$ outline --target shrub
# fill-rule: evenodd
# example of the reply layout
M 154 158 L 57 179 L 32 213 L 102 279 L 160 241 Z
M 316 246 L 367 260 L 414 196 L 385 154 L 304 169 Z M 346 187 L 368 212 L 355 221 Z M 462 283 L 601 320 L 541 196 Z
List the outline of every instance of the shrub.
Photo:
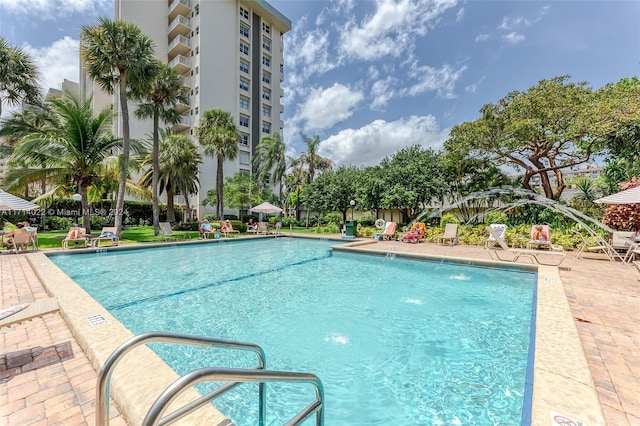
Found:
M 452 214 L 446 213 L 448 214 L 443 215 L 441 219 L 440 220 L 440 226 L 444 226 L 451 223 L 454 224 L 458 224 L 460 223 L 458 219 Z
M 283 227 L 288 227 L 292 225 L 295 226 L 297 225 L 296 220 L 294 216 L 285 216 L 287 217 L 283 217 L 282 220 Z
M 328 213 L 324 215 L 321 219 L 321 223 L 326 224 L 341 224 L 342 222 L 342 215 L 339 213 L 332 212 L 334 213 Z
M 50 216 L 45 217 L 45 225 L 51 230 L 65 230 L 71 228 L 74 224 L 74 219 L 68 217 Z
M 507 219 L 508 221 L 507 215 L 503 212 L 497 212 L 493 211 L 486 215 L 486 223 L 491 224 L 507 224 Z
M 358 222 L 363 226 L 366 227 L 373 227 L 376 219 L 373 216 L 369 215 L 365 215 L 361 217 Z

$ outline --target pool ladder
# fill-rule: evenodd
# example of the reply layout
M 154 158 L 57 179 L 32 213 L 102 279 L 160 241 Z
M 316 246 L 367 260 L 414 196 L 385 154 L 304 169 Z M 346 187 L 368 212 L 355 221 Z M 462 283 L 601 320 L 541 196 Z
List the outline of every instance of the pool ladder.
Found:
M 212 401 L 242 383 L 248 382 L 259 383 L 259 426 L 266 425 L 266 395 L 265 382 L 293 382 L 313 384 L 316 394 L 315 400 L 284 424 L 293 426 L 300 424 L 314 414 L 316 415 L 316 426 L 322 426 L 324 421 L 324 392 L 322 383 L 318 377 L 312 374 L 293 372 L 265 370 L 265 354 L 260 346 L 250 343 L 165 332 L 149 332 L 131 338 L 115 350 L 105 362 L 98 374 L 96 392 L 96 426 L 108 426 L 109 420 L 110 381 L 113 370 L 123 356 L 139 345 L 154 342 L 181 344 L 250 351 L 254 352 L 258 359 L 258 366 L 254 369 L 217 368 L 211 367 L 196 369 L 182 376 L 161 393 L 146 414 L 143 425 L 165 425 L 173 423 Z M 166 408 L 172 402 L 185 390 L 196 384 L 208 381 L 228 381 L 211 392 L 183 406 L 162 418 Z

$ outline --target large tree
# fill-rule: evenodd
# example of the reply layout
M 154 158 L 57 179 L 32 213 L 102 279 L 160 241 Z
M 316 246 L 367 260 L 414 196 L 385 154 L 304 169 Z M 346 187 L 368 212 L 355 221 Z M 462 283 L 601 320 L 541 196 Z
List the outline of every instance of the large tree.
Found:
M 51 100 L 42 117 L 34 127 L 32 120 L 24 121 L 24 114 L 19 114 L 5 122 L 4 129 L 11 129 L 21 136 L 10 158 L 10 164 L 16 164 L 20 167 L 13 168 L 5 174 L 5 181 L 12 187 L 22 187 L 27 183 L 46 182 L 50 190 L 41 197 L 67 195 L 78 192 L 81 196 L 83 227 L 90 231 L 88 191 L 118 148 L 121 141 L 111 133 L 111 110 L 107 107 L 97 115 L 93 114 L 91 98 L 86 98 L 71 94 L 66 94 L 62 98 Z
M 355 199 L 358 183 L 360 181 L 361 171 L 353 166 L 349 167 L 342 166 L 336 170 L 327 171 L 319 175 L 313 182 L 308 185 L 302 198 L 308 210 L 313 210 L 323 213 L 339 211 L 342 215 L 343 223 L 347 218 L 347 212 L 351 207 L 350 202 Z
M 240 135 L 233 118 L 230 113 L 219 109 L 211 109 L 204 112 L 196 129 L 196 134 L 205 154 L 216 157 L 217 161 L 216 176 L 216 214 L 219 219 L 223 219 L 224 201 L 224 180 L 223 167 L 225 159 L 234 160 L 238 154 L 238 143 L 240 139 Z
M 277 183 L 279 187 L 279 203 L 282 204 L 283 185 L 282 183 L 286 170 L 287 165 L 285 152 L 286 148 L 279 134 L 275 133 L 262 138 L 256 148 L 252 161 L 253 169 L 257 177 L 258 182 L 263 183 L 267 181 L 267 175 L 271 174 L 271 183 Z
M 640 111 L 637 87 L 621 88 L 611 84 L 595 92 L 585 83 L 571 83 L 567 75 L 543 81 L 524 92 L 515 91 L 510 93 L 496 104 L 488 104 L 481 109 L 482 117 L 475 121 L 454 126 L 444 146 L 448 151 L 485 160 L 498 167 L 507 165 L 523 172 L 522 187 L 531 190 L 531 179 L 538 175 L 547 198 L 559 198 L 565 187 L 562 170 L 588 162 L 594 153 L 603 149 L 603 139 L 623 123 L 639 119 Z M 552 184 L 555 176 L 555 191 Z
M 154 231 L 154 235 L 159 235 L 158 181 L 159 183 L 159 125 L 161 120 L 165 123 L 174 124 L 180 121 L 180 114 L 175 110 L 175 106 L 179 104 L 189 105 L 189 89 L 184 85 L 183 76 L 171 69 L 167 64 L 158 63 L 159 70 L 152 83 L 150 91 L 146 94 L 134 113 L 137 118 L 151 118 L 153 122 L 152 144 L 152 208 Z
M 195 144 L 187 135 L 175 135 L 167 131 L 161 133 L 161 140 L 159 144 L 158 169 L 159 193 L 166 191 L 167 201 L 167 220 L 172 223 L 176 221 L 174 201 L 175 194 L 179 192 L 183 194 L 188 209 L 189 207 L 189 194 L 197 192 L 199 186 L 198 173 L 201 157 Z M 140 183 L 145 186 L 149 186 L 153 179 L 154 166 L 152 165 L 141 178 Z M 152 153 L 145 159 L 144 164 L 149 165 L 153 163 Z
M 23 102 L 30 104 L 37 104 L 40 100 L 40 93 L 38 83 L 39 74 L 36 66 L 30 55 L 19 48 L 13 47 L 7 43 L 5 39 L 0 36 L 0 116 L 2 113 L 2 104 L 5 102 L 11 105 L 17 105 Z
M 111 20 L 107 18 L 100 18 L 98 25 L 82 27 L 81 36 L 80 51 L 88 76 L 96 82 L 102 90 L 110 94 L 118 93 L 122 127 L 121 131 L 122 141 L 122 157 L 119 184 L 116 205 L 115 225 L 119 236 L 122 230 L 125 190 L 127 185 L 128 169 L 130 154 L 130 129 L 128 103 L 129 95 L 133 98 L 139 98 L 148 93 L 157 71 L 157 62 L 154 58 L 154 46 L 152 40 L 148 37 L 135 25 L 121 20 Z

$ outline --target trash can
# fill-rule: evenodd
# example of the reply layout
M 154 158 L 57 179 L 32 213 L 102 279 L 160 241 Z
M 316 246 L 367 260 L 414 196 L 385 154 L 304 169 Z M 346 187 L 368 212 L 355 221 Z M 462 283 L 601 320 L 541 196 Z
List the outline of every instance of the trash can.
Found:
M 356 237 L 357 231 L 357 221 L 347 221 L 345 224 L 345 235 L 347 236 Z

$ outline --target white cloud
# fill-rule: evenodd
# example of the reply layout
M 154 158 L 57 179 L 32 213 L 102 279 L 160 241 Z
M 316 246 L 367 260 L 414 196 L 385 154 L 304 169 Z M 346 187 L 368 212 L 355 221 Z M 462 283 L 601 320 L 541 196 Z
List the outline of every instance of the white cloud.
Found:
M 340 37 L 340 48 L 348 56 L 363 60 L 375 60 L 388 55 L 396 57 L 413 48 L 413 44 L 416 37 L 425 35 L 430 28 L 446 10 L 456 5 L 456 0 L 377 0 L 375 12 L 366 18 L 359 24 L 352 20 L 346 23 Z
M 80 13 L 93 11 L 97 9 L 105 9 L 109 10 L 113 4 L 112 0 L 0 0 L 0 7 L 13 14 L 20 15 L 25 15 L 37 17 L 42 20 L 49 19 L 54 19 L 61 16 L 67 16 L 73 13 Z
M 461 22 L 464 18 L 464 16 L 465 10 L 463 6 L 462 8 L 460 8 L 456 14 L 456 22 Z
M 402 94 L 410 96 L 415 96 L 428 91 L 436 91 L 438 95 L 448 99 L 455 98 L 454 89 L 455 84 L 467 67 L 463 66 L 458 69 L 452 69 L 454 68 L 446 63 L 442 68 L 438 69 L 426 65 L 422 66 L 417 65 L 414 61 L 408 74 L 418 81 L 411 86 L 402 90 Z
M 56 41 L 50 46 L 36 49 L 28 45 L 23 48 L 36 60 L 41 77 L 41 86 L 46 94 L 49 88 L 60 89 L 64 78 L 78 83 L 79 77 L 79 41 L 65 36 L 64 38 Z
M 489 34 L 478 34 L 480 35 L 476 36 L 475 41 L 476 43 L 485 41 L 490 38 Z
M 345 120 L 353 114 L 353 110 L 356 106 L 364 97 L 362 91 L 353 91 L 349 87 L 336 83 L 334 85 L 326 89 L 319 88 L 313 89 L 305 101 L 300 107 L 297 117 L 297 121 L 302 121 L 306 122 L 305 131 L 310 131 L 326 129 L 331 127 L 335 124 Z
M 319 154 L 332 160 L 337 166 L 344 165 L 367 166 L 378 165 L 383 158 L 394 154 L 400 149 L 415 144 L 436 149 L 440 149 L 448 135 L 448 130 L 440 130 L 435 117 L 428 115 L 426 116 L 412 116 L 394 121 L 376 120 L 365 126 L 358 129 L 345 129 L 321 142 L 319 148 Z
M 396 93 L 393 87 L 396 83 L 396 79 L 390 76 L 389 76 L 382 80 L 376 81 L 371 87 L 370 91 L 370 95 L 372 98 L 371 109 L 376 110 L 380 110 L 384 108 L 389 100 L 393 98 L 396 94 Z
M 506 34 L 502 37 L 506 42 L 510 44 L 515 45 L 523 41 L 524 41 L 525 37 L 524 35 L 516 33 L 517 32 L 513 32 Z

